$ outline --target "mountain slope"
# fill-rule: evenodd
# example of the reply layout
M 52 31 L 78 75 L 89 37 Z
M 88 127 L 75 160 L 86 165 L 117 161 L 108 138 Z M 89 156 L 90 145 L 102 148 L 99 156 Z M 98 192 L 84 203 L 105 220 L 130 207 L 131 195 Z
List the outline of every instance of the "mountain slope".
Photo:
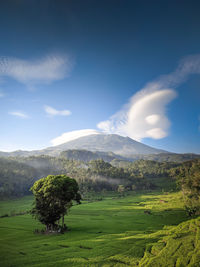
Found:
M 166 151 L 154 148 L 151 147 L 136 141 L 128 137 L 124 137 L 114 134 L 99 134 L 97 135 L 92 135 L 81 137 L 72 141 L 53 147 L 47 149 L 45 150 L 63 151 L 71 149 L 82 149 L 92 151 L 113 152 L 113 153 L 128 156 L 128 155 L 139 154 L 157 154 L 166 152 Z
M 61 155 L 69 159 L 73 159 L 87 161 L 94 159 L 102 158 L 106 161 L 110 162 L 114 159 L 134 161 L 140 159 L 152 160 L 161 162 L 165 161 L 172 162 L 181 162 L 192 159 L 196 158 L 200 158 L 200 155 L 188 153 L 184 154 L 180 154 L 172 153 L 162 150 L 151 147 L 136 141 L 128 137 L 124 137 L 114 134 L 107 135 L 105 134 L 94 134 L 78 138 L 67 142 L 57 146 L 49 147 L 45 149 L 40 150 L 26 151 L 19 150 L 11 152 L 0 152 L 0 157 L 10 157 L 8 156 L 17 157 L 40 156 L 40 155 L 59 156 Z
M 154 148 L 151 147 L 136 141 L 128 137 L 123 137 L 119 135 L 113 134 L 93 134 L 87 136 L 81 137 L 76 139 L 57 146 L 46 148 L 47 149 L 28 151 L 22 151 L 20 150 L 8 153 L 4 152 L 0 152 L 0 156 L 25 156 L 40 155 L 44 154 L 45 155 L 58 156 L 62 152 L 68 150 L 81 150 L 105 152 L 110 152 L 124 156 L 127 156 L 137 154 L 144 154 L 142 155 L 165 153 L 166 151 Z

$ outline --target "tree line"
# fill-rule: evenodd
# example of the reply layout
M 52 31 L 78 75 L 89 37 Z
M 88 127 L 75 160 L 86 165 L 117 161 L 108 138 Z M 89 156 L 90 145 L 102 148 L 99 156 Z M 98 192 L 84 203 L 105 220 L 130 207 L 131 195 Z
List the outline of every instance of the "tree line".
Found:
M 112 160 L 111 163 L 105 161 L 101 159 L 86 162 L 74 160 L 69 160 L 63 157 L 37 156 L 32 156 L 30 157 L 22 157 L 0 158 L 0 197 L 3 198 L 13 196 L 22 196 L 26 194 L 30 194 L 30 187 L 39 179 L 51 175 L 57 175 L 64 174 L 76 180 L 79 186 L 80 191 L 83 196 L 91 191 L 99 192 L 104 190 L 115 191 L 119 190 L 119 185 L 123 185 L 126 190 L 136 190 L 155 189 L 156 187 L 152 180 L 169 177 L 169 179 L 177 180 L 177 185 L 183 193 L 186 207 L 190 213 L 198 213 L 200 187 L 199 182 L 200 184 L 200 160 L 198 159 L 181 163 L 167 162 L 161 162 L 145 160 L 140 160 L 132 162 L 116 159 Z
M 70 177 L 75 178 L 79 185 L 81 192 L 84 193 L 92 190 L 96 192 L 104 190 L 117 190 L 119 184 L 123 185 L 127 188 L 131 189 L 133 185 L 136 190 L 153 188 L 153 184 L 148 180 L 137 175 L 134 175 L 133 172 L 124 168 L 114 166 L 111 164 L 102 160 L 93 160 L 87 163 L 74 160 L 68 160 L 64 158 L 59 158 L 47 156 L 33 156 L 29 157 L 22 157 L 0 158 L 0 197 L 21 196 L 30 193 L 29 189 L 37 179 L 50 175 L 64 174 Z

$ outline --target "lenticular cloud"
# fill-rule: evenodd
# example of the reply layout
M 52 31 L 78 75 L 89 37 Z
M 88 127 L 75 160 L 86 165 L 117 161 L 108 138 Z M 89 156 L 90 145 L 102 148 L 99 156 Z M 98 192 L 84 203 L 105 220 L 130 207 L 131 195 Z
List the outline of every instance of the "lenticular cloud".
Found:
M 168 119 L 165 114 L 165 107 L 170 101 L 176 97 L 176 94 L 174 90 L 169 89 L 154 91 L 146 89 L 141 91 L 131 98 L 129 104 L 125 106 L 122 110 L 113 116 L 107 121 L 101 122 L 97 125 L 99 129 L 103 130 L 104 132 L 115 133 L 125 136 L 128 136 L 134 139 L 139 141 L 143 138 L 148 137 L 155 139 L 163 138 L 168 135 L 168 130 L 170 123 Z
M 91 129 L 83 129 L 85 130 L 80 130 L 68 132 L 64 133 L 61 135 L 51 140 L 52 145 L 55 146 L 74 140 L 78 138 L 90 135 L 99 134 L 99 132 L 95 130 Z
M 181 61 L 179 65 L 175 71 L 167 75 L 163 75 L 156 80 L 148 84 L 141 90 L 134 95 L 133 95 L 128 104 L 127 104 L 118 112 L 105 121 L 98 123 L 97 127 L 105 133 L 114 133 L 130 137 L 141 142 L 142 139 L 147 137 L 155 139 L 160 139 L 166 137 L 169 133 L 170 122 L 166 113 L 166 107 L 177 95 L 174 89 L 188 78 L 192 74 L 200 74 L 200 55 L 195 55 L 187 57 Z

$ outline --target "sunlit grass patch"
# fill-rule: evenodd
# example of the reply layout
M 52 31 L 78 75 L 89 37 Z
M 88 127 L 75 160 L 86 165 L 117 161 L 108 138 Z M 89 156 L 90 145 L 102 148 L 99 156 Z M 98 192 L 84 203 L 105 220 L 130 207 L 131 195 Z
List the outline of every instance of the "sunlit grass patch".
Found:
M 176 256 L 180 252 L 188 249 L 191 260 L 194 262 L 198 260 L 199 254 L 195 254 L 190 250 L 191 246 L 180 246 L 179 239 L 183 243 L 187 240 L 191 241 L 190 244 L 194 244 L 195 248 L 199 247 L 199 239 L 196 231 L 198 222 L 190 224 L 178 224 L 188 219 L 183 209 L 183 205 L 181 201 L 181 195 L 178 193 L 165 194 L 159 193 L 140 194 L 135 194 L 129 195 L 124 198 L 107 198 L 102 201 L 87 203 L 72 207 L 68 216 L 66 216 L 66 223 L 69 228 L 68 232 L 62 235 L 48 235 L 34 234 L 34 229 L 41 229 L 43 226 L 28 214 L 19 216 L 0 218 L 0 266 L 45 266 L 117 266 L 143 266 L 150 261 L 160 260 L 159 255 L 163 252 L 163 258 L 167 259 L 169 256 L 165 251 L 165 247 L 172 246 L 170 242 L 174 240 L 172 252 L 176 249 Z M 18 201 L 23 205 L 17 205 L 17 209 L 30 208 L 31 203 L 27 204 L 27 199 L 25 198 Z M 13 206 L 9 203 L 4 202 L 0 204 L 5 207 L 15 207 L 15 202 L 13 202 Z M 168 235 L 172 236 L 172 240 L 167 238 Z M 173 225 L 178 225 L 176 231 Z M 191 233 L 190 239 L 187 233 Z M 182 258 L 176 258 L 181 262 Z M 152 212 L 146 213 L 147 209 Z
M 140 267 L 151 266 L 195 266 L 200 266 L 200 229 L 200 218 L 190 220 L 182 223 L 175 227 L 171 227 L 171 229 L 162 231 L 164 235 L 157 242 L 152 244 L 152 246 L 147 249 L 143 258 L 140 262 Z

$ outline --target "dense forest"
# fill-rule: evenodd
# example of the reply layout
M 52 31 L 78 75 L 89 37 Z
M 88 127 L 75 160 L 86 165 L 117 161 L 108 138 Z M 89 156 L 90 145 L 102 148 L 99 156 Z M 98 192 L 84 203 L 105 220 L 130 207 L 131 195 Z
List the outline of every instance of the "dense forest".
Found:
M 199 171 L 200 160 L 193 160 L 182 163 L 166 162 L 161 162 L 143 159 L 132 162 L 119 159 L 113 159 L 110 163 L 100 159 L 92 160 L 87 162 L 71 159 L 66 159 L 64 154 L 62 157 L 53 157 L 42 155 L 44 156 L 16 157 L 0 158 L 0 197 L 3 198 L 13 196 L 22 196 L 30 193 L 29 189 L 35 181 L 50 174 L 54 175 L 61 174 L 65 174 L 77 180 L 81 193 L 84 194 L 89 191 L 118 190 L 119 185 L 123 185 L 126 190 L 133 190 L 156 189 L 157 186 L 154 180 L 158 178 L 167 178 L 170 180 L 179 180 L 179 187 L 181 187 L 180 183 L 183 184 L 184 178 L 198 170 L 197 174 Z M 196 174 L 191 177 L 196 177 Z
M 141 155 L 143 154 L 137 155 L 133 155 L 129 157 L 129 160 L 133 161 L 134 160 L 144 159 L 145 160 L 149 160 L 161 162 L 175 162 L 179 163 L 195 159 L 200 159 L 200 155 L 199 154 L 189 153 L 182 154 L 174 153 L 160 153 L 158 154 L 151 154 Z
M 148 154 L 135 154 L 126 156 L 113 153 L 113 152 L 90 151 L 82 149 L 71 149 L 61 152 L 60 151 L 59 157 L 63 157 L 70 160 L 74 160 L 88 162 L 92 160 L 102 159 L 105 161 L 110 162 L 113 160 L 122 160 L 131 162 L 141 160 L 141 159 L 162 162 L 175 162 L 179 163 L 195 159 L 200 159 L 200 155 L 191 153 L 180 154 L 174 153 L 170 153 Z
M 19 196 L 30 193 L 28 192 L 33 183 L 40 178 L 48 175 L 65 174 L 76 179 L 79 184 L 80 190 L 82 193 L 90 191 L 117 190 L 117 186 L 121 184 L 128 188 L 132 188 L 133 184 L 136 189 L 153 188 L 153 185 L 148 181 L 139 177 L 135 176 L 129 171 L 123 168 L 120 168 L 113 166 L 109 163 L 102 160 L 94 160 L 87 163 L 73 160 L 69 160 L 62 158 L 57 158 L 46 156 L 32 156 L 34 157 L 6 158 L 0 158 L 0 197 Z

